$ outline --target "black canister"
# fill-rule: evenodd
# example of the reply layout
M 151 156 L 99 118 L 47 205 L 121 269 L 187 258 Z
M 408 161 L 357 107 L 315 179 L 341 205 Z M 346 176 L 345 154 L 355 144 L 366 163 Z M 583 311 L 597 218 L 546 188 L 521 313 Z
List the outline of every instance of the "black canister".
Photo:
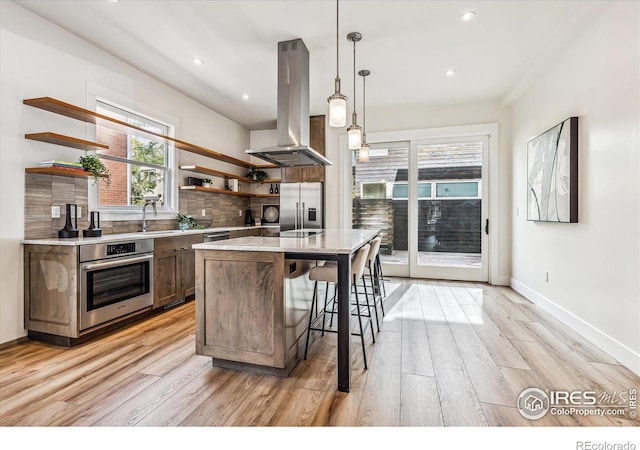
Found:
M 245 225 L 255 225 L 255 221 L 252 216 L 252 213 L 250 209 L 247 209 L 245 213 L 245 222 L 244 220 Z
M 58 231 L 58 238 L 74 238 L 78 237 L 77 222 L 77 204 L 66 204 L 66 220 L 64 228 Z M 75 227 L 72 223 L 71 218 L 71 207 L 73 206 L 75 210 L 74 215 L 75 223 Z
M 83 237 L 99 237 L 102 235 L 102 231 L 100 227 L 100 213 L 97 211 L 92 211 L 90 214 L 90 223 L 89 228 L 83 230 Z M 97 226 L 94 224 L 97 220 Z

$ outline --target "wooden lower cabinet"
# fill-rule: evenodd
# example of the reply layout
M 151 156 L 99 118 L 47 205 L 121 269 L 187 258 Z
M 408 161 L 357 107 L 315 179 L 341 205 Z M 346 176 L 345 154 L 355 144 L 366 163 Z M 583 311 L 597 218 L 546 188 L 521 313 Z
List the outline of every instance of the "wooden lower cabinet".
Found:
M 154 308 L 163 307 L 170 303 L 195 294 L 195 251 L 190 247 L 194 244 L 203 242 L 203 234 L 161 238 L 154 239 Z
M 254 236 L 261 236 L 261 229 L 259 228 L 251 228 L 253 229 L 241 230 L 233 230 L 229 232 L 229 238 L 231 239 L 243 237 Z
M 79 308 L 78 247 L 74 246 L 24 245 L 24 325 L 27 330 L 54 335 L 75 338 L 79 336 Z
M 266 237 L 277 237 L 280 231 L 279 227 L 270 228 L 266 228 L 266 227 L 261 229 L 261 236 Z
M 304 340 L 314 285 L 306 276 L 311 267 L 308 261 L 286 260 L 283 253 L 206 250 L 196 250 L 196 354 L 213 357 L 213 366 L 234 368 L 282 376 L 287 376 L 304 351 Z

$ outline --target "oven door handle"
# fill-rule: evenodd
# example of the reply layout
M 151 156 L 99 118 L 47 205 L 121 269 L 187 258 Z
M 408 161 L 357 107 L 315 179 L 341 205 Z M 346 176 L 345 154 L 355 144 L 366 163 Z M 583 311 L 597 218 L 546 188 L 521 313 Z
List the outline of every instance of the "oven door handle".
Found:
M 153 254 L 148 254 L 150 255 L 146 255 L 128 258 L 115 258 L 112 260 L 103 262 L 95 263 L 84 263 L 80 266 L 82 270 L 86 271 L 90 271 L 131 264 L 152 260 L 153 258 Z

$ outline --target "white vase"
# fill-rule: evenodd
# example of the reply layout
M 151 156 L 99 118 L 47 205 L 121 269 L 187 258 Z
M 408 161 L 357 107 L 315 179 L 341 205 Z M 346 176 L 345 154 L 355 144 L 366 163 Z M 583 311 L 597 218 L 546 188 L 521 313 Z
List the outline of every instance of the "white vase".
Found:
M 206 188 L 210 188 L 211 187 L 211 183 L 203 183 L 202 186 Z

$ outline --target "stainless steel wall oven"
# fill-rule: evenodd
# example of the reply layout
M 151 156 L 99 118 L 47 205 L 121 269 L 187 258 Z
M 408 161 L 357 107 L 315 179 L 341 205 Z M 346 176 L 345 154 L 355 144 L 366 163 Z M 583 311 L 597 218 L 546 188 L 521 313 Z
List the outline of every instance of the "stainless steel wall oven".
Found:
M 80 331 L 94 326 L 126 315 L 153 305 L 153 239 L 82 245 L 79 252 L 80 292 Z

